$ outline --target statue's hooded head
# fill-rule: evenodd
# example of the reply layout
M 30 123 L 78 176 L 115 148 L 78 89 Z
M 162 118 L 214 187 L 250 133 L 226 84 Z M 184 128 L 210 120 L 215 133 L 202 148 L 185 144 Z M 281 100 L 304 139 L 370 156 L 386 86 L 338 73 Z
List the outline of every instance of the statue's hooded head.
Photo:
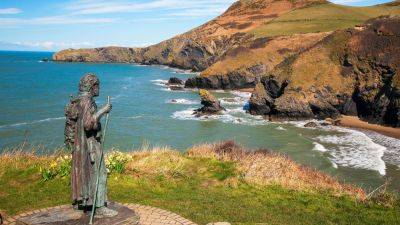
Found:
M 96 75 L 95 74 L 87 73 L 89 74 L 85 74 L 80 80 L 79 87 L 79 92 L 89 94 L 95 97 L 99 96 L 99 88 L 100 82 Z

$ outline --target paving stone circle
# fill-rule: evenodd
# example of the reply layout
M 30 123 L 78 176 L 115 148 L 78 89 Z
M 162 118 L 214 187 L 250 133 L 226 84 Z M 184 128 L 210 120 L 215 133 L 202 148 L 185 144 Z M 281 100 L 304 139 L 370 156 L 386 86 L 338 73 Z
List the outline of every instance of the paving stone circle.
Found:
M 197 225 L 197 224 L 176 214 L 172 212 L 157 208 L 153 207 L 136 204 L 120 204 L 134 211 L 139 218 L 139 225 Z M 64 205 L 62 206 L 50 207 L 38 210 L 27 212 L 11 217 L 5 218 L 4 225 L 21 225 L 28 224 L 21 221 L 22 218 L 29 216 L 35 216 L 35 215 L 51 211 L 64 210 L 71 209 L 72 205 Z M 114 224 L 122 225 L 126 225 L 137 224 L 137 222 L 133 223 L 129 222 L 129 220 L 125 220 Z

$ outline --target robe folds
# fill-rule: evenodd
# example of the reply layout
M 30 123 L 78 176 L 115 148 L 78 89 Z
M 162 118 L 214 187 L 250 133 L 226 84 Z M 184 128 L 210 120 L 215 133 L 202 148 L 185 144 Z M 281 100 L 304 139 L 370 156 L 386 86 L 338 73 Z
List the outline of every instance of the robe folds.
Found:
M 97 176 L 99 173 L 99 184 L 96 205 L 96 207 L 101 207 L 106 205 L 107 199 L 107 170 L 103 159 L 99 171 L 97 171 L 101 156 L 101 125 L 95 117 L 97 110 L 97 106 L 92 96 L 88 95 L 80 95 L 77 106 L 77 122 L 75 130 L 73 151 L 72 152 L 72 168 L 71 175 L 72 197 L 73 203 L 84 207 L 93 205 L 94 196 L 96 188 L 96 182 Z

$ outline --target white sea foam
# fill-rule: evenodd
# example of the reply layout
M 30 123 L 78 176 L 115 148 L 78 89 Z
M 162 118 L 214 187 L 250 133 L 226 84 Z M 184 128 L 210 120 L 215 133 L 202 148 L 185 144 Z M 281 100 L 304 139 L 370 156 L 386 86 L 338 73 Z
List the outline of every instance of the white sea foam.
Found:
M 284 128 L 285 127 L 279 126 L 275 128 L 277 130 L 284 131 L 288 130 Z
M 321 127 L 305 127 L 306 124 L 310 122 L 314 122 L 314 123 L 318 124 L 323 121 L 313 120 L 301 120 L 299 121 L 286 121 L 282 122 L 285 124 L 289 124 L 294 125 L 294 126 L 299 128 L 314 129 L 323 128 Z
M 313 142 L 314 146 L 313 150 L 322 152 L 326 152 L 327 150 L 323 145 L 317 142 Z
M 303 126 L 309 122 L 314 122 L 318 124 L 324 121 L 312 120 L 307 120 L 303 121 L 293 121 L 285 122 L 300 128 L 309 129 L 316 129 L 326 131 L 334 131 L 340 134 L 335 135 L 321 135 L 313 139 L 317 141 L 332 145 L 334 146 L 326 148 L 321 143 L 318 147 L 314 142 L 314 150 L 323 149 L 331 155 L 330 159 L 334 167 L 338 165 L 348 167 L 378 171 L 382 175 L 386 175 L 386 167 L 385 160 L 395 165 L 400 165 L 400 140 L 395 139 L 391 140 L 391 138 L 375 133 L 375 136 L 368 134 L 368 135 L 361 131 L 335 126 L 329 126 L 305 127 Z
M 140 115 L 136 116 L 126 117 L 129 119 L 138 119 L 144 117 Z
M 222 97 L 224 98 L 220 98 L 220 103 L 223 105 L 242 105 L 246 104 L 247 101 L 248 100 L 241 97 Z
M 386 167 L 385 163 L 382 158 L 387 148 L 372 141 L 372 139 L 362 132 L 345 128 L 338 127 L 334 127 L 335 130 L 340 132 L 343 134 L 320 136 L 316 137 L 317 140 L 323 143 L 332 144 L 336 146 L 329 148 L 329 152 L 331 156 L 331 160 L 335 163 L 342 166 L 363 169 L 373 170 L 378 171 L 381 175 L 385 175 L 386 171 Z
M 247 114 L 240 108 L 231 109 L 227 109 L 226 111 L 221 112 L 221 114 L 213 115 L 206 115 L 198 117 L 194 113 L 195 108 L 189 108 L 184 110 L 175 112 L 173 114 L 171 117 L 175 119 L 184 120 L 210 121 L 220 121 L 224 123 L 228 123 L 248 125 L 263 125 L 268 123 L 268 122 L 259 117 L 252 116 Z
M 234 91 L 229 92 L 232 93 L 232 94 L 243 98 L 248 100 L 249 98 L 250 100 L 251 94 L 250 92 Z
M 40 123 L 47 122 L 55 120 L 61 120 L 66 118 L 64 117 L 57 117 L 55 118 L 49 118 L 38 120 L 28 122 L 24 122 L 12 124 L 9 124 L 0 126 L 0 129 L 7 128 L 22 126 L 26 125 L 30 125 Z
M 152 83 L 158 86 L 166 86 L 168 84 L 168 80 L 158 79 L 154 80 L 151 80 Z
M 193 105 L 200 104 L 200 101 L 194 100 L 192 100 L 181 98 L 177 99 L 172 99 L 167 101 L 167 103 L 172 104 L 190 105 Z
M 388 163 L 394 165 L 395 165 L 400 168 L 400 140 L 395 138 L 390 137 L 371 131 L 365 131 L 366 134 L 376 143 L 385 147 L 386 147 L 386 151 L 384 153 L 383 159 Z

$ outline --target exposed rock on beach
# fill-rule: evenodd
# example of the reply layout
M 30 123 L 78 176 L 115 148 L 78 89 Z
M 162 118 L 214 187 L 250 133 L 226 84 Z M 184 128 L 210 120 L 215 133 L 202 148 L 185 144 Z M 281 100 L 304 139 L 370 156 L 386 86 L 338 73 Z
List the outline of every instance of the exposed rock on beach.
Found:
M 202 107 L 196 110 L 195 109 L 195 114 L 198 116 L 208 115 L 217 114 L 224 110 L 226 110 L 220 105 L 220 101 L 213 95 L 208 91 L 200 88 L 199 93 L 201 100 Z

